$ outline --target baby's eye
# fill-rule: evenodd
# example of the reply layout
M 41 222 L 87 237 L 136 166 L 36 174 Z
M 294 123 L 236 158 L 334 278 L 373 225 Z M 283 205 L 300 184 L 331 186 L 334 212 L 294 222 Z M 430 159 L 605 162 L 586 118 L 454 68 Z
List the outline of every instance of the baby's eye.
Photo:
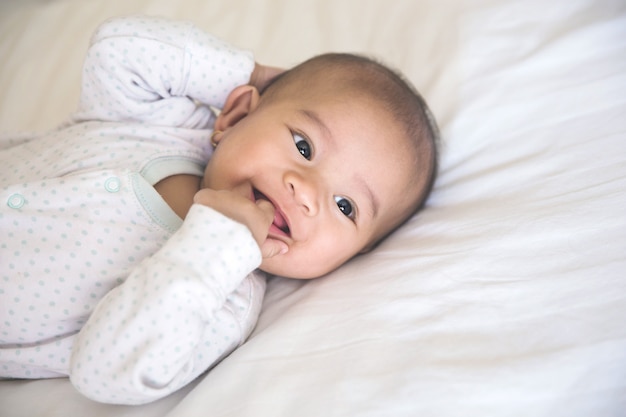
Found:
M 352 220 L 354 220 L 356 214 L 353 205 L 351 201 L 344 197 L 339 196 L 335 196 L 334 199 L 339 209 L 344 215 Z
M 312 156 L 311 146 L 307 138 L 297 133 L 292 133 L 293 138 L 296 146 L 301 155 L 308 160 L 310 160 Z

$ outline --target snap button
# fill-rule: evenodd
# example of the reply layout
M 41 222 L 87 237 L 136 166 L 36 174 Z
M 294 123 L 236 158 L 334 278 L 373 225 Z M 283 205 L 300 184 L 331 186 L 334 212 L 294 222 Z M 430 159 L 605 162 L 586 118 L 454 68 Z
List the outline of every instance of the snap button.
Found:
M 104 186 L 107 191 L 112 193 L 117 192 L 119 191 L 121 187 L 121 183 L 119 179 L 116 177 L 111 177 L 106 180 Z
M 8 199 L 7 204 L 10 208 L 17 209 L 21 208 L 25 203 L 25 198 L 20 194 L 12 194 Z

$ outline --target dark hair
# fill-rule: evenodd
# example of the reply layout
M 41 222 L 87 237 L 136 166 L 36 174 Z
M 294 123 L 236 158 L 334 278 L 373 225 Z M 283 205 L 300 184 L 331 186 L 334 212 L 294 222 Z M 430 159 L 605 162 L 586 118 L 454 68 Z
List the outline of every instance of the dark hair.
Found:
M 402 74 L 375 60 L 366 56 L 344 53 L 327 53 L 312 58 L 279 75 L 266 86 L 262 93 L 265 100 L 271 100 L 296 82 L 308 82 L 316 75 L 323 74 L 324 79 L 339 79 L 342 84 L 372 97 L 402 125 L 416 152 L 416 166 L 425 168 L 427 172 L 424 183 L 419 185 L 422 189 L 413 213 L 406 219 L 401 220 L 400 225 L 423 207 L 434 185 L 438 166 L 438 153 L 439 131 L 436 121 L 422 96 Z

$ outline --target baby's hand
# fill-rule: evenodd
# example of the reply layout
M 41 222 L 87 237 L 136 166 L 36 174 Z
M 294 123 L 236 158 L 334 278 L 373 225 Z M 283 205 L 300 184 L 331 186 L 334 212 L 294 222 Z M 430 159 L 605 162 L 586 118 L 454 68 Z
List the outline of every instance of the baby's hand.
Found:
M 255 63 L 255 67 L 251 75 L 250 80 L 250 85 L 255 86 L 261 92 L 274 78 L 286 70 L 281 68 L 268 66 Z
M 274 239 L 268 238 L 268 234 L 270 227 L 274 220 L 274 207 L 268 200 L 260 199 L 255 202 L 234 192 L 226 190 L 216 190 L 205 188 L 197 192 L 194 197 L 194 203 L 201 204 L 213 208 L 231 219 L 248 227 L 261 250 L 263 259 L 266 259 L 287 252 L 287 247 L 285 243 Z

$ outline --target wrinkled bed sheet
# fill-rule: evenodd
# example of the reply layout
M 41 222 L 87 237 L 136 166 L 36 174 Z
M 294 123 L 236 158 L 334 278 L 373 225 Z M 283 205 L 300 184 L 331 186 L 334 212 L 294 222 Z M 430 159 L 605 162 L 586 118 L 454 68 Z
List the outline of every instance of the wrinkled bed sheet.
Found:
M 246 344 L 189 387 L 161 401 L 136 408 L 93 403 L 77 394 L 66 379 L 31 381 L 0 381 L 0 415 L 5 416 L 387 416 L 620 416 L 626 409 L 626 50 L 626 3 L 620 0 L 497 1 L 259 0 L 110 0 L 5 0 L 0 5 L 0 131 L 48 130 L 64 120 L 77 103 L 81 65 L 91 33 L 99 22 L 111 16 L 138 12 L 191 20 L 238 46 L 254 50 L 259 62 L 287 67 L 321 51 L 348 51 L 372 54 L 404 72 L 429 100 L 442 128 L 441 173 L 427 208 L 372 253 L 361 257 L 325 278 L 309 282 L 272 279 L 256 331 Z

